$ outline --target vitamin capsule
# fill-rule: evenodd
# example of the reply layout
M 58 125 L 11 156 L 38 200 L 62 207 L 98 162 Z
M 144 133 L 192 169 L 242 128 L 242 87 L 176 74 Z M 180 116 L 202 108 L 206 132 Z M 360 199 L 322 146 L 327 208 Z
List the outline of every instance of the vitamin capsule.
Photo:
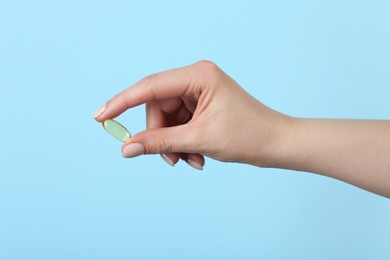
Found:
M 102 124 L 105 130 L 117 139 L 123 142 L 125 142 L 132 137 L 129 131 L 122 125 L 116 121 L 112 119 L 107 119 L 102 122 Z

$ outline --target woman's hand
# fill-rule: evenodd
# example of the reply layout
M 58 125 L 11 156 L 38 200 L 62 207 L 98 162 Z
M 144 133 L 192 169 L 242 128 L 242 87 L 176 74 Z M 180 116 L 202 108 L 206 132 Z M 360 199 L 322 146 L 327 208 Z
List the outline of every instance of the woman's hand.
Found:
M 161 154 L 167 163 L 173 166 L 181 158 L 195 168 L 202 169 L 204 162 L 204 155 L 222 161 L 239 162 L 262 166 L 270 166 L 274 165 L 285 139 L 288 135 L 294 120 L 265 106 L 245 92 L 239 85 L 212 62 L 206 61 L 201 61 L 192 65 L 159 73 L 146 77 L 139 82 L 120 93 L 111 99 L 95 113 L 95 120 L 100 121 L 115 117 L 132 107 L 146 103 L 147 130 L 137 134 L 124 144 L 122 151 L 124 157 L 133 157 L 143 154 Z
M 203 169 L 204 155 L 221 161 L 245 163 L 260 166 L 282 168 L 316 173 L 342 180 L 352 184 L 390 198 L 390 121 L 368 120 L 302 119 L 288 117 L 265 106 L 245 92 L 237 83 L 211 62 L 202 61 L 190 66 L 167 71 L 147 77 L 114 97 L 95 113 L 96 120 L 100 121 L 117 116 L 129 108 L 146 103 L 147 115 L 147 129 L 131 138 L 123 147 L 123 157 L 132 157 L 144 154 L 161 154 L 165 161 L 172 166 L 181 158 L 194 168 Z

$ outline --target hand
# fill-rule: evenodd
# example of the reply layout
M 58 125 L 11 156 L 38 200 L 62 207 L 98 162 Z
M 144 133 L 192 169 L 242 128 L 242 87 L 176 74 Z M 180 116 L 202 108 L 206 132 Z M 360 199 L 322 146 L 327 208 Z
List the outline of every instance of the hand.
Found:
M 172 166 L 181 158 L 196 169 L 202 169 L 204 164 L 204 155 L 225 162 L 240 162 L 260 166 L 282 168 L 316 173 L 338 179 L 390 198 L 390 121 L 370 120 L 299 119 L 286 116 L 267 107 L 249 95 L 232 79 L 210 61 L 202 61 L 186 67 L 167 71 L 149 76 L 115 96 L 94 113 L 97 121 L 115 117 L 130 108 L 146 103 L 147 119 L 147 130 L 134 136 L 123 145 L 122 152 L 124 157 L 132 157 L 144 154 L 161 154 L 165 161 Z
M 146 102 L 147 130 L 137 134 L 124 144 L 122 151 L 124 157 L 132 157 L 144 154 L 161 154 L 167 163 L 173 166 L 181 158 L 195 168 L 202 169 L 205 163 L 204 156 L 227 162 L 239 162 L 262 166 L 273 166 L 278 157 L 278 152 L 283 145 L 283 141 L 288 135 L 294 120 L 267 107 L 252 97 L 246 92 L 232 79 L 213 63 L 208 61 L 201 61 L 192 65 L 159 73 L 146 77 L 139 82 L 120 93 L 111 99 L 95 113 L 95 120 L 100 121 L 116 117 L 128 109 Z

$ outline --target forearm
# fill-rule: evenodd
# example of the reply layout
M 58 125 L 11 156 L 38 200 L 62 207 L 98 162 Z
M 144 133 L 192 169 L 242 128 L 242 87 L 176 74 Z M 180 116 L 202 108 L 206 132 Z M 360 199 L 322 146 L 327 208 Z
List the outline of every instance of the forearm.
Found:
M 352 184 L 390 198 L 390 121 L 368 120 L 344 120 L 322 119 L 293 119 L 294 122 L 284 144 L 279 152 L 279 157 L 275 162 L 275 167 L 311 172 L 335 178 Z

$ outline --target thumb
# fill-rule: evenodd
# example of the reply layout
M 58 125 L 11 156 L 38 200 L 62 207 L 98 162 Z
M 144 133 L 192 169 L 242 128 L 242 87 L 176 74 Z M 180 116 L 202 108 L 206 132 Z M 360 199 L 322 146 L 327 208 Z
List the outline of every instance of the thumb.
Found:
M 190 124 L 176 126 L 160 128 L 151 129 L 143 131 L 137 134 L 131 138 L 123 145 L 122 150 L 122 155 L 126 158 L 130 158 L 144 154 L 149 154 L 186 153 L 195 152 L 195 131 L 189 127 Z

